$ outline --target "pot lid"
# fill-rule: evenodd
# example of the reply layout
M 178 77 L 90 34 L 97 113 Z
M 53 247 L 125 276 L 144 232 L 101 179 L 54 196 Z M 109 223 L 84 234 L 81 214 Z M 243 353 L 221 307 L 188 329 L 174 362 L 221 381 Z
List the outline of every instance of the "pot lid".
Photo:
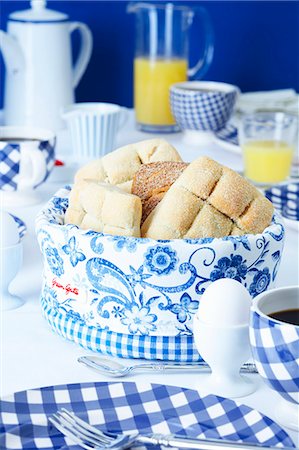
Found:
M 14 12 L 9 15 L 9 20 L 21 22 L 59 22 L 68 20 L 68 16 L 66 14 L 46 8 L 46 0 L 31 0 L 30 4 L 32 5 L 30 9 Z

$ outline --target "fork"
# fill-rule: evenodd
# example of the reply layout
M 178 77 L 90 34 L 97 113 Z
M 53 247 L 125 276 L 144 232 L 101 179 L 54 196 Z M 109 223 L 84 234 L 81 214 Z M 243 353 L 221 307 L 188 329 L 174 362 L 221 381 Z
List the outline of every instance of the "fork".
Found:
M 64 435 L 83 448 L 87 450 L 124 450 L 138 444 L 145 444 L 162 445 L 168 447 L 199 450 L 255 450 L 265 448 L 257 444 L 247 444 L 233 441 L 212 439 L 202 439 L 186 437 L 171 434 L 167 435 L 159 434 L 155 433 L 146 435 L 142 435 L 137 432 L 128 434 L 104 432 L 89 424 L 81 419 L 73 413 L 62 407 L 61 410 L 49 417 L 49 421 Z M 274 447 L 265 447 L 269 450 L 274 450 Z M 284 450 L 291 450 L 291 448 L 284 447 Z

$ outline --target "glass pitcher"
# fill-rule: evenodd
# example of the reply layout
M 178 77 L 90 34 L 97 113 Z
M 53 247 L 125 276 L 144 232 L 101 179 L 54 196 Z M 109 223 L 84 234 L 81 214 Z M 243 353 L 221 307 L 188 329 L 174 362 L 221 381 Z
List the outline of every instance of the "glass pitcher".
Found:
M 168 132 L 179 131 L 171 112 L 169 97 L 169 87 L 174 83 L 186 81 L 188 77 L 192 79 L 198 79 L 203 76 L 212 62 L 214 46 L 213 31 L 207 11 L 201 7 L 192 7 L 175 5 L 171 3 L 164 4 L 134 3 L 128 5 L 127 12 L 136 14 L 136 40 L 134 66 L 134 103 L 137 125 L 138 129 L 148 132 Z M 193 21 L 195 14 L 199 15 L 203 25 L 205 40 L 205 45 L 203 55 L 194 67 L 188 68 L 189 29 Z

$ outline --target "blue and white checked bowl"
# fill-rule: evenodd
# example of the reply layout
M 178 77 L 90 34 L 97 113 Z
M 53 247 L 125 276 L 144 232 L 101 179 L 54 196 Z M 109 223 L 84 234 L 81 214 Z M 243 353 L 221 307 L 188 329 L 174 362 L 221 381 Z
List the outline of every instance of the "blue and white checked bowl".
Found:
M 64 215 L 67 207 L 70 186 L 57 192 L 37 217 L 36 228 L 39 243 L 44 259 L 44 284 L 42 294 L 42 307 L 47 320 L 55 331 L 91 350 L 124 357 L 189 361 L 198 360 L 199 356 L 193 342 L 192 325 L 194 315 L 197 310 L 201 296 L 210 283 L 220 278 L 228 277 L 238 280 L 248 289 L 252 297 L 274 286 L 283 248 L 284 238 L 284 228 L 279 217 L 275 214 L 272 224 L 262 234 L 237 237 L 175 240 L 157 240 L 110 235 L 81 229 L 73 225 L 64 225 Z
M 115 143 L 118 130 L 124 125 L 128 116 L 128 110 L 116 104 L 108 103 L 91 103 L 77 103 L 67 106 L 62 113 L 63 118 L 66 122 L 70 131 L 73 152 L 76 159 L 82 161 L 99 158 L 112 151 L 115 147 Z
M 268 314 L 281 310 L 285 310 L 299 307 L 299 286 L 275 289 L 261 294 L 253 301 L 251 314 L 250 337 L 254 359 L 259 373 L 268 385 L 287 400 L 299 404 L 299 326 L 281 322 L 268 316 Z
M 232 115 L 237 98 L 240 90 L 235 86 L 224 83 L 197 81 L 191 81 L 189 82 L 177 83 L 171 86 L 170 91 L 170 100 L 172 113 L 177 123 L 182 130 L 196 130 L 216 132 L 224 127 Z
M 17 127 L 8 127 L 0 127 L 1 142 L 0 143 L 0 190 L 9 192 L 31 188 L 34 189 L 46 181 L 54 166 L 55 158 L 55 152 L 56 138 L 52 131 L 37 128 Z M 23 137 L 27 141 L 20 141 Z M 15 143 L 11 138 L 16 138 Z M 5 138 L 10 138 L 6 142 Z

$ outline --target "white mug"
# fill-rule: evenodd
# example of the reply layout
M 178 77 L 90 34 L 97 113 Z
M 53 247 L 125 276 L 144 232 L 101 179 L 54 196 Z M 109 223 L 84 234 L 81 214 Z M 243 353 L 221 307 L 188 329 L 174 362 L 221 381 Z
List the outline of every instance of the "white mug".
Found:
M 62 113 L 62 117 L 67 123 L 70 132 L 73 151 L 77 161 L 86 161 L 90 159 L 96 159 L 101 157 L 108 153 L 115 148 L 115 142 L 118 130 L 123 127 L 128 117 L 128 109 L 112 103 L 75 103 L 65 108 Z
M 37 128 L 19 127 L 0 127 L 0 192 L 2 205 L 16 206 L 20 206 L 37 203 L 38 199 L 34 191 L 39 185 L 45 182 L 53 168 L 55 160 L 55 149 L 56 137 L 52 131 Z

